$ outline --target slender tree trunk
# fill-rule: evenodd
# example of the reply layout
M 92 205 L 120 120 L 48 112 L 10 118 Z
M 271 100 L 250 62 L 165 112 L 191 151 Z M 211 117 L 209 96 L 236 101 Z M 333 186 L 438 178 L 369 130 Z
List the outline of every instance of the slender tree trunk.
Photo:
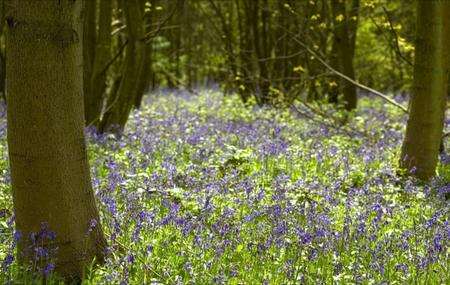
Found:
M 279 14 L 277 18 L 278 23 L 278 27 L 275 34 L 279 42 L 275 45 L 275 49 L 276 57 L 282 57 L 274 62 L 273 76 L 280 79 L 278 86 L 284 93 L 287 91 L 288 81 L 287 79 L 288 75 L 287 69 L 288 67 L 287 60 L 286 56 L 288 55 L 288 43 L 290 39 L 290 36 L 288 36 L 289 28 L 289 20 L 287 11 L 285 6 L 286 2 L 278 1 L 278 6 Z
M 89 0 L 84 2 L 83 0 L 84 6 L 83 39 L 83 85 L 85 108 L 85 118 L 86 122 L 90 122 L 90 118 L 91 104 L 93 94 L 91 94 L 91 83 L 93 72 L 93 66 L 95 58 L 96 40 L 96 0 Z
M 346 2 L 343 0 L 332 0 L 332 6 L 334 25 L 334 39 L 336 42 L 336 46 L 338 54 L 340 66 L 339 71 L 351 78 L 354 79 L 355 75 L 353 63 L 353 58 L 351 50 L 352 46 L 350 42 L 349 24 L 349 20 L 346 9 Z M 347 81 L 341 80 L 342 91 L 343 93 L 344 105 L 347 110 L 354 110 L 357 106 L 357 95 L 355 86 Z
M 215 3 L 218 1 L 208 0 L 215 13 L 220 22 L 220 27 L 223 34 L 221 38 L 225 47 L 226 56 L 227 60 L 227 64 L 231 72 L 226 81 L 226 91 L 229 91 L 231 83 L 235 81 L 235 79 L 238 75 L 236 60 L 236 55 L 233 40 L 232 25 L 231 21 L 227 21 L 225 14 L 220 7 L 219 3 Z
M 428 179 L 434 175 L 438 159 L 439 148 L 442 134 L 446 101 L 449 60 L 450 16 L 450 1 L 417 1 L 417 28 L 414 70 L 413 95 L 410 102 L 410 111 L 400 162 L 401 167 L 410 171 L 410 173 L 422 179 Z
M 269 88 L 270 84 L 268 76 L 268 71 L 266 63 L 262 61 L 264 53 L 264 49 L 259 26 L 260 20 L 260 0 L 247 0 L 246 6 L 246 18 L 250 23 L 252 31 L 253 48 L 255 52 L 256 58 L 256 64 L 259 68 L 258 83 L 257 82 L 259 96 L 257 98 L 258 104 L 263 105 L 268 103 L 269 99 Z
M 112 28 L 111 24 L 112 20 L 112 0 L 100 0 L 99 12 L 99 26 L 96 44 L 95 56 L 92 73 L 92 77 L 90 79 L 90 90 L 85 98 L 85 111 L 86 123 L 97 125 L 100 119 L 107 83 L 107 74 L 104 69 L 111 57 L 111 34 Z
M 246 24 L 245 13 L 242 13 L 241 10 L 240 0 L 235 0 L 236 7 L 239 36 L 239 79 L 237 83 L 238 85 L 239 94 L 243 102 L 246 103 L 250 97 L 250 92 L 252 88 L 250 82 L 252 80 L 250 77 L 250 70 L 252 69 L 250 61 L 251 57 L 250 29 Z
M 271 78 L 270 67 L 270 60 L 267 59 L 270 57 L 271 48 L 270 31 L 270 9 L 269 5 L 268 0 L 263 0 L 261 11 L 261 22 L 262 26 L 261 31 L 261 56 L 264 60 L 259 59 L 260 69 L 262 70 L 260 78 L 260 83 L 261 93 L 263 97 L 264 102 L 268 104 L 271 99 L 270 97 Z
M 352 58 L 354 58 L 355 52 L 357 29 L 359 18 L 360 0 L 353 0 L 352 3 L 350 12 L 348 14 L 348 18 L 349 23 L 348 25 L 349 33 L 350 51 Z
M 134 105 L 135 108 L 140 109 L 144 95 L 148 91 L 152 74 L 152 45 L 149 41 L 145 45 L 143 56 L 143 65 L 141 74 L 139 79 L 137 93 Z M 144 21 L 146 26 L 150 27 L 152 22 L 152 9 L 145 17 Z M 143 11 L 145 10 L 145 6 L 146 0 L 141 0 L 142 10 Z M 152 3 L 152 7 L 156 6 L 155 3 Z
M 110 96 L 108 101 L 106 110 L 101 123 L 100 131 L 105 132 L 112 132 L 119 134 L 124 128 L 136 99 L 138 88 L 138 82 L 142 72 L 143 60 L 145 50 L 144 33 L 144 27 L 141 6 L 138 0 L 123 0 L 122 5 L 125 17 L 125 21 L 127 26 L 128 44 L 127 44 L 122 75 L 122 79 L 116 96 Z
M 47 223 L 50 230 L 55 232 L 56 239 L 40 237 L 39 243 L 48 249 L 56 248 L 56 271 L 68 278 L 80 278 L 85 268 L 95 258 L 102 261 L 106 244 L 101 228 L 91 184 L 84 136 L 82 52 L 82 20 L 81 15 L 82 1 L 64 0 L 15 0 L 8 2 L 15 8 L 8 11 L 7 55 L 8 139 L 16 227 L 22 237 L 19 241 L 18 248 L 19 260 L 23 263 L 33 260 L 35 254 L 30 234 L 40 232 L 43 223 Z M 98 224 L 91 229 L 94 220 Z
M 338 98 L 339 92 L 338 83 L 340 80 L 339 76 L 334 75 L 330 77 L 331 81 L 329 82 L 328 83 L 327 89 L 328 93 L 328 101 L 329 103 L 338 104 Z M 330 60 L 330 63 L 332 67 L 338 70 L 340 70 L 339 62 L 337 45 L 337 41 L 333 40 L 332 45 L 331 51 L 329 56 Z

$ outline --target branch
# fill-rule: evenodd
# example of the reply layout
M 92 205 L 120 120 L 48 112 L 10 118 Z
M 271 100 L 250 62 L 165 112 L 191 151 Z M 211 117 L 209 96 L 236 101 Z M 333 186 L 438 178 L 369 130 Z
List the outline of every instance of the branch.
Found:
M 413 66 L 413 63 L 403 55 L 401 51 L 399 46 L 398 35 L 394 27 L 388 12 L 386 8 L 384 7 L 382 7 L 382 8 L 386 15 L 386 18 L 389 24 L 391 32 L 392 33 L 395 40 L 395 44 L 394 47 L 398 56 L 411 66 Z
M 332 72 L 342 78 L 353 84 L 361 89 L 365 90 L 381 98 L 387 102 L 401 109 L 404 113 L 409 113 L 407 109 L 402 105 L 394 100 L 390 98 L 386 95 L 376 90 L 362 84 L 356 81 L 342 73 L 338 71 L 332 67 L 321 58 L 317 55 L 317 53 L 312 50 L 305 44 L 297 38 L 293 36 L 293 40 L 295 41 L 299 44 L 307 51 L 312 55 L 322 64 Z
M 173 8 L 171 12 L 166 18 L 161 21 L 158 22 L 158 26 L 156 29 L 156 30 L 148 32 L 143 38 L 142 40 L 146 42 L 144 43 L 149 43 L 150 39 L 154 38 L 162 29 L 162 28 L 166 22 L 167 23 L 170 20 L 177 11 L 178 9 L 178 5 Z M 184 0 L 179 0 L 178 4 L 180 5 L 184 3 Z
M 123 52 L 128 43 L 128 39 L 126 39 L 123 44 L 119 47 L 119 49 L 113 58 L 110 59 L 110 60 L 101 71 L 97 76 L 104 74 L 114 62 Z

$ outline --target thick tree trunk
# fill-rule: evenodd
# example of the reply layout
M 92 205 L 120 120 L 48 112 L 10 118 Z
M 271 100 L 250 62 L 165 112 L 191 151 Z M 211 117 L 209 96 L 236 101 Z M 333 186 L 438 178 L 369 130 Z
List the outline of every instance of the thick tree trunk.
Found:
M 7 54 L 8 140 L 16 226 L 22 237 L 18 245 L 19 260 L 24 263 L 33 260 L 35 254 L 30 233 L 39 233 L 42 223 L 47 223 L 50 230 L 55 232 L 56 239 L 39 240 L 47 249 L 56 248 L 56 271 L 66 277 L 81 277 L 86 266 L 91 264 L 94 257 L 99 261 L 103 259 L 105 243 L 90 181 L 90 175 L 85 145 L 83 108 L 82 35 L 81 1 L 65 0 L 16 0 L 9 2 L 15 9 L 10 9 L 8 15 Z M 93 220 L 97 224 L 93 229 Z
M 141 8 L 139 0 L 123 0 L 122 5 L 124 12 L 127 29 L 128 41 L 124 63 L 121 82 L 118 90 L 116 96 L 110 96 L 107 103 L 107 107 L 101 123 L 100 131 L 105 132 L 112 132 L 118 134 L 122 132 L 124 128 L 136 99 L 139 79 L 141 75 L 143 64 L 143 58 L 145 50 L 144 33 L 144 26 Z
M 95 57 L 92 74 L 90 87 L 90 91 L 85 98 L 85 110 L 86 124 L 90 125 L 91 124 L 97 125 L 100 119 L 103 103 L 105 93 L 107 85 L 107 75 L 104 69 L 111 56 L 111 34 L 112 28 L 111 24 L 112 20 L 112 0 L 100 0 L 99 15 L 99 26 L 96 46 Z
M 438 159 L 439 147 L 442 134 L 446 100 L 449 61 L 450 11 L 450 2 L 444 1 L 418 1 L 417 29 L 414 70 L 413 95 L 410 102 L 410 113 L 400 161 L 400 166 L 421 179 L 428 179 L 434 175 Z
M 353 57 L 352 46 L 350 42 L 350 32 L 349 26 L 350 20 L 347 15 L 346 6 L 346 2 L 343 0 L 332 0 L 332 8 L 334 24 L 334 41 L 336 41 L 336 45 L 339 62 L 339 71 L 351 78 L 354 79 L 355 75 L 353 63 Z M 357 95 L 355 86 L 347 81 L 341 80 L 344 103 L 345 108 L 348 110 L 354 110 L 357 106 Z
M 89 123 L 91 118 L 89 113 L 91 104 L 92 97 L 91 90 L 91 83 L 93 72 L 93 66 L 95 58 L 96 38 L 96 0 L 89 0 L 87 1 L 83 1 L 84 5 L 84 9 L 83 14 L 84 18 L 83 27 L 83 88 L 84 95 L 85 113 L 85 120 Z

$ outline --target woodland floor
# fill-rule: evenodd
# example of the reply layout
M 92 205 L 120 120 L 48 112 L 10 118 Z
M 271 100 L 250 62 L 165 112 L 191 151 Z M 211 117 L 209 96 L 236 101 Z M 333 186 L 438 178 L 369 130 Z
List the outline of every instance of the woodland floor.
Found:
M 443 156 L 438 177 L 426 185 L 397 175 L 398 158 L 406 117 L 394 108 L 373 99 L 363 98 L 356 113 L 343 128 L 303 107 L 299 107 L 300 114 L 290 109 L 283 110 L 243 106 L 236 96 L 224 97 L 217 91 L 202 91 L 200 97 L 184 92 L 164 92 L 150 95 L 141 111 L 135 111 L 122 138 L 99 136 L 88 130 L 88 147 L 94 187 L 110 248 L 107 263 L 89 274 L 85 283 L 124 284 L 164 283 L 175 284 L 299 284 L 363 283 L 376 285 L 385 282 L 392 284 L 450 284 L 450 203 L 442 197 L 450 187 L 450 167 Z M 0 258 L 3 262 L 0 274 L 0 283 L 31 278 L 20 269 L 13 258 L 14 242 L 10 179 L 8 165 L 4 108 L 0 108 Z M 43 255 L 33 264 L 47 274 L 51 274 L 51 256 Z

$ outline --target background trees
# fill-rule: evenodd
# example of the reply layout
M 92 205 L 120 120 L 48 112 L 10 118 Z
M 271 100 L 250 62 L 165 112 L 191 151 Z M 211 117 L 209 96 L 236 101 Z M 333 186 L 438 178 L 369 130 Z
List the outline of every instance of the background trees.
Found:
M 127 33 L 127 37 L 125 41 L 126 46 L 121 79 L 117 92 L 108 97 L 107 104 L 107 109 L 103 115 L 100 127 L 101 131 L 111 131 L 120 132 L 125 125 L 131 110 L 135 104 L 139 87 L 139 80 L 142 76 L 143 64 L 146 63 L 145 56 L 146 51 L 145 44 L 145 31 L 143 15 L 142 11 L 143 5 L 141 5 L 140 0 L 134 0 L 130 1 L 121 1 L 125 21 L 124 23 Z
M 402 16 L 414 12 L 410 6 L 400 9 L 400 3 L 381 0 L 370 2 L 330 0 L 299 1 L 281 0 L 172 1 L 142 0 L 129 2 L 93 0 L 86 4 L 85 31 L 84 73 L 85 115 L 87 125 L 94 126 L 101 132 L 122 130 L 132 109 L 140 106 L 144 92 L 150 88 L 190 88 L 212 83 L 217 84 L 227 93 L 238 92 L 243 101 L 255 100 L 259 105 L 290 105 L 294 100 L 319 101 L 328 101 L 350 110 L 356 107 L 356 87 L 329 70 L 318 59 L 322 59 L 335 69 L 347 76 L 382 90 L 399 92 L 408 90 L 411 80 L 412 40 L 411 35 L 413 23 Z M 131 22 L 128 16 L 132 10 Z

